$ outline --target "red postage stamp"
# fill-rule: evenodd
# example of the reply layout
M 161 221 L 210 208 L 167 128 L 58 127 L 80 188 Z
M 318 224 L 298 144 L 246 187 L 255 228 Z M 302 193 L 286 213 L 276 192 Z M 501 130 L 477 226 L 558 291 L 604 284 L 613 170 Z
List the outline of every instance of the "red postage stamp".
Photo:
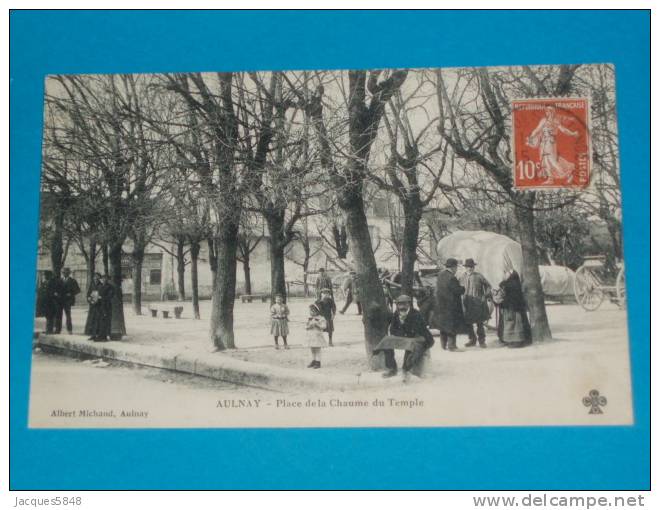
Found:
M 512 100 L 512 151 L 514 155 L 514 186 L 518 189 L 581 189 L 589 186 L 591 170 L 591 153 L 589 100 L 585 98 L 535 98 L 535 99 Z

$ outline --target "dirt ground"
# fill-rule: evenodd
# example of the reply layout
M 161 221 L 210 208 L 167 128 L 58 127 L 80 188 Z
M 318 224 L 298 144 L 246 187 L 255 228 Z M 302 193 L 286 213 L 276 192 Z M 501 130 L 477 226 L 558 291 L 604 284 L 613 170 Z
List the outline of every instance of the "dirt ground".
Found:
M 124 308 L 128 335 L 125 340 L 133 343 L 179 347 L 186 350 L 205 352 L 209 355 L 228 355 L 242 360 L 276 365 L 288 368 L 305 368 L 310 359 L 310 352 L 305 346 L 305 323 L 310 299 L 294 298 L 289 301 L 291 312 L 289 343 L 290 349 L 275 349 L 273 340 L 269 333 L 269 304 L 260 302 L 246 303 L 237 302 L 235 306 L 235 337 L 237 349 L 213 354 L 208 339 L 208 318 L 210 314 L 210 301 L 201 301 L 201 320 L 191 318 L 191 304 L 187 302 L 181 319 L 152 318 L 146 306 L 142 316 L 134 315 L 129 305 Z M 493 328 L 487 331 L 487 349 L 470 348 L 461 353 L 449 353 L 441 350 L 438 340 L 431 352 L 433 361 L 442 362 L 446 359 L 451 367 L 461 366 L 461 370 L 469 370 L 486 362 L 504 362 L 508 360 L 542 356 L 552 358 L 570 353 L 571 357 L 582 357 L 610 355 L 627 355 L 626 313 L 613 304 L 605 303 L 596 312 L 587 312 L 575 304 L 546 306 L 554 340 L 521 350 L 512 350 L 499 346 Z M 344 315 L 338 314 L 335 320 L 334 347 L 322 351 L 323 371 L 355 374 L 368 371 L 363 341 L 363 325 L 353 305 Z M 81 306 L 73 309 L 74 333 L 82 333 L 87 310 Z M 151 308 L 172 309 L 176 302 L 150 303 Z M 39 330 L 44 328 L 44 319 L 38 319 L 35 325 Z M 459 337 L 459 346 L 467 342 L 467 337 Z
M 124 384 L 113 384 L 107 401 L 110 407 L 129 401 L 134 408 L 150 410 L 150 421 L 122 421 L 121 426 L 245 426 L 414 426 L 612 424 L 632 424 L 632 412 L 626 312 L 607 302 L 596 312 L 587 312 L 576 305 L 550 305 L 547 309 L 554 339 L 522 349 L 499 347 L 493 330 L 488 331 L 486 349 L 470 348 L 454 353 L 441 350 L 438 340 L 431 351 L 431 361 L 422 379 L 414 378 L 405 384 L 400 375 L 387 381 L 387 385 L 359 387 L 342 392 L 322 391 L 292 391 L 286 393 L 286 400 L 306 402 L 310 399 L 329 402 L 329 406 L 293 413 L 279 406 L 281 394 L 275 387 L 271 397 L 264 393 L 265 411 L 227 410 L 217 407 L 218 395 L 231 395 L 240 399 L 250 398 L 254 390 L 249 388 L 207 387 L 210 383 L 192 375 L 183 382 L 170 374 L 161 375 L 169 384 L 154 380 L 150 372 L 139 371 Z M 267 304 L 236 304 L 236 350 L 212 354 L 207 341 L 207 320 L 135 318 L 127 308 L 128 341 L 156 345 L 165 345 L 200 351 L 205 356 L 230 356 L 250 361 L 323 374 L 359 374 L 360 381 L 382 380 L 379 373 L 368 370 L 363 341 L 362 324 L 354 309 L 347 315 L 337 317 L 336 347 L 323 349 L 321 370 L 306 369 L 311 354 L 304 344 L 304 321 L 307 301 L 292 300 L 291 349 L 275 350 L 269 336 Z M 37 426 L 81 426 L 80 420 L 69 423 L 47 416 L 54 406 L 69 407 L 90 401 L 81 382 L 95 373 L 78 372 L 53 364 L 40 367 L 34 364 L 32 385 L 41 389 L 43 400 L 32 399 L 31 423 Z M 604 414 L 591 415 L 582 400 L 594 388 L 608 399 Z M 385 407 L 368 406 L 360 410 L 332 407 L 337 399 L 348 402 L 383 400 Z M 82 426 L 114 426 L 105 422 L 85 421 Z M 162 401 L 155 395 L 167 394 L 159 385 L 172 391 L 171 398 Z M 63 384 L 70 388 L 70 393 L 52 392 L 47 388 L 60 388 Z M 75 319 L 80 324 L 84 318 L 84 309 L 77 309 Z M 204 318 L 209 311 L 207 301 L 202 310 Z M 467 337 L 459 337 L 459 346 L 466 343 Z M 144 372 L 150 382 L 141 382 Z M 402 411 L 400 403 L 411 406 Z M 104 369 L 115 372 L 111 364 Z

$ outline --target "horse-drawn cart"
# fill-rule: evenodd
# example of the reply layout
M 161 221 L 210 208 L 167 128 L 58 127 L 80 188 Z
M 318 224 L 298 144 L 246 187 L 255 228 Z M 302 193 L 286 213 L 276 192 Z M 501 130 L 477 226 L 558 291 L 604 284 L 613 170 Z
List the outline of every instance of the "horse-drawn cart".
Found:
M 608 267 L 605 256 L 589 256 L 584 259 L 583 265 L 579 267 L 575 274 L 574 292 L 577 301 L 586 311 L 593 311 L 599 308 L 606 297 L 621 308 L 625 307 L 626 296 L 624 267 L 623 263 L 619 264 L 613 269 Z

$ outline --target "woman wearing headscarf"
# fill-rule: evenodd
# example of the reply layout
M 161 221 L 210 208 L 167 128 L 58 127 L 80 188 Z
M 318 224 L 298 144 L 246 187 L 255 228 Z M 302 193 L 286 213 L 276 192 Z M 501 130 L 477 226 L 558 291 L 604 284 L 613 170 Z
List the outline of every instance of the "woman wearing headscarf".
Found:
M 498 336 L 500 341 L 506 344 L 510 347 L 524 347 L 532 343 L 531 329 L 529 320 L 527 314 L 527 308 L 523 292 L 522 285 L 519 274 L 515 270 L 511 270 L 506 273 L 506 277 L 499 285 L 501 295 L 500 312 L 498 320 Z

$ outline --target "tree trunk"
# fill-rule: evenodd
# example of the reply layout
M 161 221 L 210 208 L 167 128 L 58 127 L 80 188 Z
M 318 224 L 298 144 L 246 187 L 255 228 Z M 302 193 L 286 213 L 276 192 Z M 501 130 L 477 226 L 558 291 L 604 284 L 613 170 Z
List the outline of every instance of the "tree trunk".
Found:
M 347 240 L 347 234 L 346 229 L 344 225 L 338 226 L 334 222 L 331 228 L 337 254 L 340 259 L 346 259 L 349 247 Z
M 217 259 L 215 241 L 213 237 L 207 238 L 208 250 L 208 262 L 212 277 L 212 289 L 215 290 L 217 269 Z
M 276 295 L 281 295 L 286 303 L 287 297 L 285 275 L 285 256 L 284 252 L 286 244 L 283 232 L 284 228 L 284 211 L 278 211 L 272 214 L 265 215 L 268 227 L 270 238 L 270 255 L 271 277 L 271 303 Z
M 132 270 L 132 275 L 133 289 L 131 298 L 132 300 L 133 311 L 135 315 L 142 315 L 141 311 L 142 295 L 142 271 L 144 256 L 144 248 L 134 249 L 132 256 L 133 261 Z
M 64 214 L 61 208 L 56 214 L 54 220 L 54 229 L 50 241 L 50 252 L 52 269 L 56 278 L 60 278 L 63 265 L 63 256 L 64 252 L 63 245 L 63 230 Z
M 515 206 L 514 213 L 516 218 L 523 259 L 523 270 L 522 279 L 523 289 L 529 310 L 533 341 L 537 342 L 552 339 L 545 306 L 544 297 L 539 269 L 539 262 L 535 234 L 534 213 L 531 208 L 533 200 L 529 203 L 530 208 Z
M 304 257 L 302 265 L 303 273 L 303 284 L 304 296 L 308 297 L 309 295 L 308 274 L 310 258 L 310 252 L 309 243 L 307 242 L 304 246 Z
M 87 270 L 87 284 L 85 292 L 87 292 L 89 289 L 93 280 L 94 275 L 96 271 L 96 262 L 97 248 L 95 239 L 90 239 L 89 243 L 88 256 L 86 260 Z
M 112 304 L 111 331 L 111 339 L 118 340 L 126 334 L 123 306 L 122 285 L 122 272 L 121 265 L 123 240 L 118 240 L 111 243 L 108 247 L 108 252 L 110 279 L 114 288 L 114 292 Z
M 108 245 L 105 241 L 102 246 L 102 260 L 104 271 L 104 275 L 110 275 L 109 260 L 109 249 Z
M 217 243 L 217 267 L 216 282 L 213 292 L 212 311 L 210 325 L 210 338 L 216 350 L 222 350 L 235 347 L 233 325 L 233 315 L 236 286 L 236 271 L 237 267 L 236 258 L 239 227 L 238 222 L 227 219 L 219 228 Z
M 141 290 L 142 282 L 142 268 L 143 264 L 141 259 L 140 261 L 134 261 L 132 269 L 132 278 L 133 284 L 132 301 L 133 311 L 135 315 L 142 315 L 141 311 L 142 295 L 141 297 L 142 288 Z
M 414 282 L 414 269 L 417 258 L 417 248 L 419 232 L 419 226 L 421 218 L 421 207 L 414 204 L 404 205 L 404 225 L 402 245 L 401 284 L 402 285 L 401 292 L 412 297 Z
M 199 299 L 198 282 L 198 260 L 200 249 L 200 243 L 197 241 L 192 241 L 190 246 L 191 260 L 191 276 L 192 298 L 192 303 L 194 318 L 196 319 L 200 319 Z
M 182 239 L 178 239 L 176 242 L 176 249 L 177 271 L 177 285 L 178 301 L 185 301 L 186 297 L 185 292 L 185 257 L 184 253 L 185 241 Z
M 244 257 L 242 262 L 244 275 L 245 285 L 245 294 L 249 295 L 252 294 L 251 278 L 250 259 L 250 253 L 245 253 Z
M 365 345 L 368 358 L 373 369 L 382 368 L 382 360 L 373 357 L 373 350 L 376 345 L 387 333 L 389 321 L 389 312 L 382 287 L 378 276 L 376 263 L 373 251 L 361 193 L 357 191 L 347 196 L 349 192 L 344 192 L 344 199 L 339 202 L 346 215 L 350 251 L 353 255 L 363 313 L 363 321 L 365 336 Z

